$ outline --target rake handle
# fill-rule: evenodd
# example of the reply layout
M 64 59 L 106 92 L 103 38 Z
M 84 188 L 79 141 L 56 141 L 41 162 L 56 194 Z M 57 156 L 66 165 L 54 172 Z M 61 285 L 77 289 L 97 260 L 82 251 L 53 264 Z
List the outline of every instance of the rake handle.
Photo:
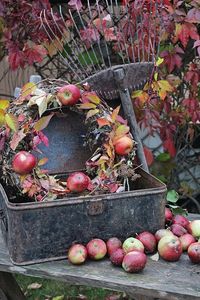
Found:
M 129 91 L 127 88 L 124 88 L 123 81 L 125 74 L 123 68 L 116 68 L 118 69 L 114 69 L 114 76 L 117 84 L 119 88 L 119 92 L 123 109 L 124 111 L 125 117 L 127 118 L 129 125 L 130 123 L 131 132 L 134 138 L 137 143 L 137 154 L 143 169 L 149 173 L 149 171 L 145 156 L 143 147 L 139 132 L 138 124 L 137 123 L 136 118 L 131 99 Z

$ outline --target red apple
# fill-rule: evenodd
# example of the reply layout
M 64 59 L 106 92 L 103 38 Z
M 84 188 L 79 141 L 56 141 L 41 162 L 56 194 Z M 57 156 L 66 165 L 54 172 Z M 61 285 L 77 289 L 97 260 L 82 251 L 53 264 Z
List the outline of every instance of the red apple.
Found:
M 157 230 L 155 234 L 155 239 L 156 237 L 157 242 L 163 237 L 167 235 L 168 236 L 174 236 L 174 234 L 168 229 L 161 229 Z
M 12 167 L 15 172 L 21 175 L 24 175 L 30 173 L 36 165 L 37 163 L 37 161 L 34 155 L 26 151 L 19 151 L 14 157 L 12 163 Z
M 188 255 L 190 259 L 193 263 L 200 263 L 200 243 L 198 242 L 194 242 L 196 243 L 192 243 L 188 248 Z
M 161 257 L 165 260 L 170 261 L 178 261 L 182 253 L 182 246 L 180 240 L 175 236 L 163 236 L 158 243 L 158 252 Z
M 68 259 L 72 264 L 76 264 L 78 265 L 84 263 L 87 257 L 87 250 L 85 246 L 81 244 L 75 244 L 71 246 L 68 252 Z
M 172 220 L 173 225 L 174 224 L 178 224 L 184 227 L 184 228 L 188 228 L 187 227 L 189 223 L 189 220 L 185 217 L 181 215 L 175 215 Z
M 200 236 L 200 220 L 194 220 L 190 222 L 187 227 L 188 232 L 194 236 L 194 237 L 198 239 Z
M 60 101 L 62 105 L 67 106 L 71 106 L 77 103 L 80 98 L 81 95 L 80 90 L 77 86 L 72 84 L 67 84 L 69 85 L 65 85 L 60 88 L 57 93 L 58 100 Z
M 118 250 L 113 251 L 110 257 L 110 261 L 113 262 L 111 263 L 117 266 L 121 266 L 122 264 L 123 259 L 125 255 L 125 253 L 123 249 L 121 248 L 116 249 Z
M 127 253 L 133 251 L 137 251 L 144 252 L 144 246 L 138 239 L 131 237 L 130 237 L 126 239 L 123 243 L 122 247 L 126 254 Z
M 196 241 L 195 239 L 191 234 L 187 233 L 179 237 L 180 242 L 181 240 L 182 249 L 183 251 L 187 251 L 187 250 L 190 245 L 191 244 L 195 242 Z
M 123 247 L 122 246 L 122 242 L 116 237 L 113 237 L 109 239 L 108 240 L 106 243 L 107 248 L 107 252 L 109 256 L 115 251 L 119 248 Z
M 144 232 L 143 232 L 137 235 L 136 238 L 141 241 L 144 246 L 145 252 L 148 253 L 152 253 L 156 250 L 157 242 L 156 238 L 155 237 L 152 233 L 146 231 Z
M 114 148 L 115 146 L 115 152 L 119 155 L 126 155 L 130 153 L 133 148 L 133 146 L 134 144 L 132 139 L 131 138 L 127 136 L 124 136 L 120 138 L 115 142 Z
M 106 243 L 101 239 L 96 238 L 89 241 L 86 246 L 88 252 L 88 256 L 92 259 L 95 260 L 99 260 L 105 257 L 107 250 Z
M 128 253 L 124 256 L 124 258 L 122 264 L 123 269 L 127 272 L 133 273 L 138 272 L 144 269 L 145 266 L 147 261 L 147 257 L 146 254 L 143 253 L 138 251 L 132 251 Z
M 75 172 L 71 174 L 70 175 L 67 179 L 67 188 L 72 192 L 78 193 L 82 192 L 87 189 L 88 186 L 90 182 L 89 177 L 82 172 Z
M 170 223 L 172 221 L 173 215 L 171 210 L 167 207 L 165 207 L 165 223 Z
M 178 224 L 172 224 L 170 228 L 173 234 L 179 237 L 182 236 L 182 235 L 187 233 L 187 230 L 182 226 Z

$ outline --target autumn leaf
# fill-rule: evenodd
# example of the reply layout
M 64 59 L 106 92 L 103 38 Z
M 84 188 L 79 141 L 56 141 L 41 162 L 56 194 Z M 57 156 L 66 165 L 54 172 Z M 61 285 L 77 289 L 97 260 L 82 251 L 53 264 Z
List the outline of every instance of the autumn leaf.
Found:
M 86 116 L 86 120 L 95 115 L 99 113 L 99 109 L 92 109 L 90 110 L 89 110 Z
M 102 101 L 101 100 L 96 94 L 92 93 L 87 93 L 86 96 L 87 99 L 91 101 L 89 102 L 95 103 L 93 104 L 98 104 Z
M 8 114 L 5 114 L 5 121 L 9 128 L 15 132 L 19 130 L 18 129 L 19 125 L 17 117 L 10 113 L 6 113 Z
M 29 106 L 36 105 L 38 106 L 39 116 L 41 117 L 43 113 L 47 110 L 47 106 L 48 104 L 49 98 L 45 92 L 38 89 L 36 90 L 38 90 L 37 95 L 32 96 L 29 101 L 27 105 Z
M 119 106 L 115 108 L 112 113 L 111 116 L 112 121 L 114 121 L 115 122 L 119 113 L 120 109 L 121 106 Z
M 51 115 L 45 116 L 41 118 L 35 123 L 34 128 L 36 131 L 40 131 L 47 127 L 50 121 L 54 114 L 49 114 Z
M 182 44 L 185 49 L 188 43 L 189 39 L 190 38 L 196 40 L 200 39 L 199 38 L 199 37 L 196 26 L 193 24 L 186 22 L 182 23 L 184 24 L 178 23 L 176 23 L 175 35 L 174 42 L 177 42 L 179 39 Z
M 167 138 L 163 143 L 164 150 L 168 151 L 172 158 L 173 157 L 176 155 L 176 150 L 173 140 L 171 138 Z
M 100 128 L 104 126 L 107 126 L 108 125 L 109 127 L 110 123 L 107 119 L 103 118 L 99 118 L 98 120 L 97 118 L 97 122 L 99 126 L 99 128 Z
M 5 113 L 3 109 L 0 109 L 0 126 L 5 125 Z
M 15 132 L 13 136 L 11 141 L 10 142 L 10 146 L 13 151 L 16 149 L 19 144 L 23 139 L 26 135 L 24 132 L 24 128 L 23 128 L 17 132 Z
M 8 100 L 2 100 L 1 98 L 0 103 L 0 109 L 5 110 L 9 107 L 10 103 L 10 101 Z
M 115 132 L 115 136 L 114 138 L 115 140 L 120 138 L 127 134 L 129 132 L 130 128 L 129 126 L 123 125 L 119 125 L 116 130 Z
M 152 151 L 148 148 L 149 147 L 143 146 L 144 153 L 146 160 L 148 166 L 149 166 L 153 163 L 154 159 L 154 157 Z
M 43 158 L 38 161 L 38 166 L 42 166 L 46 164 L 48 162 L 48 158 L 46 157 Z
M 81 104 L 80 103 L 79 108 L 84 109 L 95 109 L 96 107 L 96 105 L 95 104 L 86 102 L 86 103 Z
M 134 91 L 131 96 L 132 96 L 133 100 L 134 98 L 138 98 L 142 103 L 143 104 L 147 101 L 149 97 L 148 93 L 142 90 L 136 90 L 138 91 Z
M 25 98 L 31 95 L 32 94 L 33 94 L 37 87 L 34 83 L 30 82 L 28 83 L 27 83 L 22 87 L 21 92 L 21 97 L 24 97 Z
M 34 289 L 32 290 L 38 289 L 42 287 L 42 284 L 40 284 L 36 282 L 33 283 L 27 286 L 27 289 Z

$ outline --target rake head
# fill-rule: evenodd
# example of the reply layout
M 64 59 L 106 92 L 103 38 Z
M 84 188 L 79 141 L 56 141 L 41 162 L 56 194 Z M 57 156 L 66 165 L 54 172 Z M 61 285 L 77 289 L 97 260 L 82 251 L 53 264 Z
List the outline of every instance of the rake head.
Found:
M 107 99 L 113 99 L 119 97 L 118 85 L 115 81 L 114 75 L 114 71 L 119 68 L 123 68 L 124 74 L 123 87 L 130 90 L 137 89 L 143 86 L 150 76 L 152 72 L 156 56 L 159 50 L 159 42 L 162 31 L 162 22 L 161 18 L 162 0 L 140 0 L 130 1 L 126 0 L 122 3 L 116 0 L 96 0 L 96 2 L 87 0 L 87 4 L 81 7 L 76 5 L 73 7 L 67 6 L 58 8 L 58 17 L 56 17 L 52 10 L 50 14 L 52 20 L 49 20 L 49 13 L 42 11 L 41 16 L 41 23 L 48 37 L 51 41 L 56 51 L 62 58 L 72 82 L 88 83 L 93 90 Z

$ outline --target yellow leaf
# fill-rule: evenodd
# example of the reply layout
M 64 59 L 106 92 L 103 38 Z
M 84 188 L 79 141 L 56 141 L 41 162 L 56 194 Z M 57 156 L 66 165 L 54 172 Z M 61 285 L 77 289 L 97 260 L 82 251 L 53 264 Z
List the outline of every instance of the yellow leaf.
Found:
M 99 109 L 92 109 L 90 110 L 89 110 L 86 116 L 86 120 L 91 117 L 97 114 L 98 112 L 99 114 Z
M 148 100 L 149 96 L 147 92 L 140 90 L 136 91 L 135 90 L 132 94 L 132 98 L 135 99 L 133 98 L 137 98 L 143 103 L 144 103 Z
M 91 102 L 95 104 L 99 104 L 101 102 L 100 98 L 96 95 L 91 93 L 88 93 L 86 96 L 86 98 L 90 100 Z
M 159 56 L 156 62 L 156 65 L 157 67 L 161 65 L 163 63 L 164 59 L 160 57 Z
M 38 161 L 38 166 L 42 166 L 46 164 L 48 162 L 48 158 L 46 157 L 43 158 Z
M 12 114 L 8 113 L 5 115 L 5 121 L 9 128 L 15 132 L 17 132 L 18 131 L 19 125 L 17 117 Z
M 95 104 L 86 102 L 86 103 L 81 104 L 78 106 L 82 109 L 92 109 L 96 108 L 96 105 Z
M 0 126 L 5 125 L 5 113 L 3 109 L 0 109 Z
M 143 94 L 143 90 L 137 90 L 133 92 L 131 97 L 133 98 L 137 98 L 141 96 Z
M 0 109 L 4 110 L 8 108 L 10 104 L 10 101 L 8 100 L 0 100 Z
M 35 123 L 34 128 L 36 131 L 40 131 L 47 127 L 50 121 L 53 116 L 53 114 L 49 114 L 51 115 L 45 116 L 41 118 Z
M 116 107 L 113 111 L 111 115 L 111 119 L 115 122 L 120 110 L 120 107 L 122 106 L 117 106 L 119 107 Z
M 120 125 L 120 127 L 119 125 L 115 132 L 115 137 L 118 138 L 119 138 L 125 135 L 129 132 L 130 129 L 129 126 L 124 125 Z
M 26 97 L 32 94 L 33 94 L 37 87 L 34 83 L 30 82 L 28 83 L 26 83 L 22 88 L 21 92 L 21 96 L 25 98 Z
M 156 82 L 158 83 L 158 85 L 161 90 L 170 92 L 174 90 L 174 89 L 169 83 L 167 80 L 160 80 Z
M 157 81 L 158 79 L 158 72 L 155 72 L 154 76 L 154 80 Z

